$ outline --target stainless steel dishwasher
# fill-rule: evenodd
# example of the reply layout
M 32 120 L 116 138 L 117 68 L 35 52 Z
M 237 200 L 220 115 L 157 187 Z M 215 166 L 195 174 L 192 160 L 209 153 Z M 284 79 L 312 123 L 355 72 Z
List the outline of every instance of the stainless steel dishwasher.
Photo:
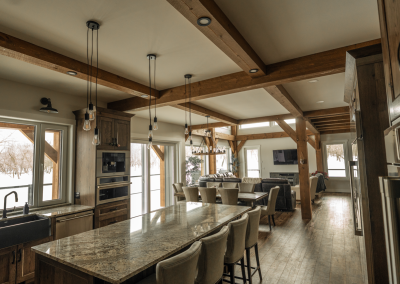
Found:
M 56 240 L 77 234 L 88 231 L 93 229 L 93 215 L 94 215 L 93 211 L 86 211 L 78 213 L 64 216 L 56 218 L 56 225 L 55 236 L 54 240 Z

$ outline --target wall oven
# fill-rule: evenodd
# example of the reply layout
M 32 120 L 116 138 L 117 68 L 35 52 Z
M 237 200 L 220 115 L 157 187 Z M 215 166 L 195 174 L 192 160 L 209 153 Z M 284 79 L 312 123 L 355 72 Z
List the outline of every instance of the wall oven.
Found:
M 125 175 L 130 176 L 130 151 L 122 151 L 102 150 L 98 150 L 97 153 L 97 173 L 96 177 L 118 176 Z
M 130 197 L 130 184 L 131 184 L 129 175 L 125 176 L 101 177 L 97 177 L 96 201 L 96 205 L 127 199 Z

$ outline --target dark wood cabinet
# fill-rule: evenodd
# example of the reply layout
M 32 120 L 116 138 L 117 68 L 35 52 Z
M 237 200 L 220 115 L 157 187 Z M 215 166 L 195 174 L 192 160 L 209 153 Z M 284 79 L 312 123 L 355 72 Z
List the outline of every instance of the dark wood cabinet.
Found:
M 117 144 L 120 145 L 115 149 L 122 150 L 130 150 L 130 122 L 128 121 L 116 119 L 114 121 L 114 137 L 116 137 Z
M 100 136 L 100 145 L 96 147 L 99 150 L 114 150 L 115 147 L 112 145 L 114 137 L 114 119 L 106 117 L 98 117 L 98 125 Z
M 0 284 L 15 284 L 16 276 L 16 268 L 17 246 L 12 246 L 14 247 L 10 247 L 3 249 L 0 250 Z

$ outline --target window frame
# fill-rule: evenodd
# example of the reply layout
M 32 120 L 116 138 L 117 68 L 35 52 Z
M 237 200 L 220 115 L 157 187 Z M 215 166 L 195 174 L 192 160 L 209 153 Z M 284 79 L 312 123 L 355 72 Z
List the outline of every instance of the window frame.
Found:
M 69 126 L 60 124 L 20 119 L 0 117 L 1 122 L 31 126 L 35 126 L 34 133 L 34 142 L 33 165 L 32 176 L 33 204 L 29 204 L 30 208 L 37 208 L 60 204 L 66 204 L 73 189 L 71 186 L 71 180 L 73 170 L 71 167 L 71 161 L 68 154 L 72 151 L 69 143 L 71 143 L 70 136 L 72 134 Z M 62 164 L 61 163 L 60 199 L 43 201 L 43 172 L 44 170 L 41 165 L 44 165 L 45 133 L 46 129 L 61 130 L 63 131 L 62 140 L 62 151 L 60 157 Z M 24 206 L 20 206 L 15 208 L 20 211 Z M 0 209 L 1 213 L 4 209 Z
M 328 155 L 327 154 L 326 147 L 329 145 L 335 145 L 342 144 L 343 146 L 344 152 L 344 156 L 345 172 L 346 176 L 344 177 L 335 177 L 329 176 L 330 179 L 337 180 L 349 180 L 349 163 L 348 165 L 349 160 L 349 156 L 348 141 L 346 140 L 335 140 L 333 141 L 326 141 L 322 142 L 323 152 L 324 171 L 329 174 L 329 172 L 327 160 Z
M 258 150 L 259 157 L 258 161 L 259 167 L 259 171 L 260 173 L 259 178 L 262 178 L 262 171 L 261 146 L 259 145 L 255 145 L 253 146 L 243 146 L 243 150 L 241 156 L 243 162 L 244 160 L 244 166 L 242 171 L 243 177 L 247 177 L 248 168 L 247 163 L 247 150 L 255 149 Z
M 270 127 L 272 126 L 272 123 L 268 121 L 266 122 L 262 122 L 247 124 L 240 125 L 240 129 L 251 129 L 255 128 Z M 264 124 L 262 123 L 268 123 L 268 125 L 261 125 L 259 124 Z M 244 127 L 244 125 L 250 126 L 248 127 Z M 254 126 L 251 126 L 252 125 Z

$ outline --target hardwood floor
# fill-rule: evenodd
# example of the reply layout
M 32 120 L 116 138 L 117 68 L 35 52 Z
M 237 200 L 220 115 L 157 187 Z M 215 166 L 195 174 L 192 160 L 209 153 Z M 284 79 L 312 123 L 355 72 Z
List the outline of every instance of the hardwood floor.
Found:
M 313 206 L 313 220 L 303 222 L 299 203 L 296 210 L 292 212 L 277 212 L 275 216 L 276 225 L 270 233 L 267 216 L 261 219 L 259 233 L 259 251 L 263 281 L 259 280 L 258 274 L 253 276 L 253 283 L 266 283 L 270 284 L 277 283 L 293 283 L 297 284 L 306 283 L 352 283 L 363 283 L 361 271 L 360 256 L 357 239 L 353 232 L 353 228 L 350 196 L 342 194 L 325 194 L 322 198 L 318 199 Z M 255 266 L 254 250 L 252 250 L 251 265 Z M 240 267 L 236 266 L 236 275 L 240 275 Z M 238 278 L 237 283 L 243 283 Z

